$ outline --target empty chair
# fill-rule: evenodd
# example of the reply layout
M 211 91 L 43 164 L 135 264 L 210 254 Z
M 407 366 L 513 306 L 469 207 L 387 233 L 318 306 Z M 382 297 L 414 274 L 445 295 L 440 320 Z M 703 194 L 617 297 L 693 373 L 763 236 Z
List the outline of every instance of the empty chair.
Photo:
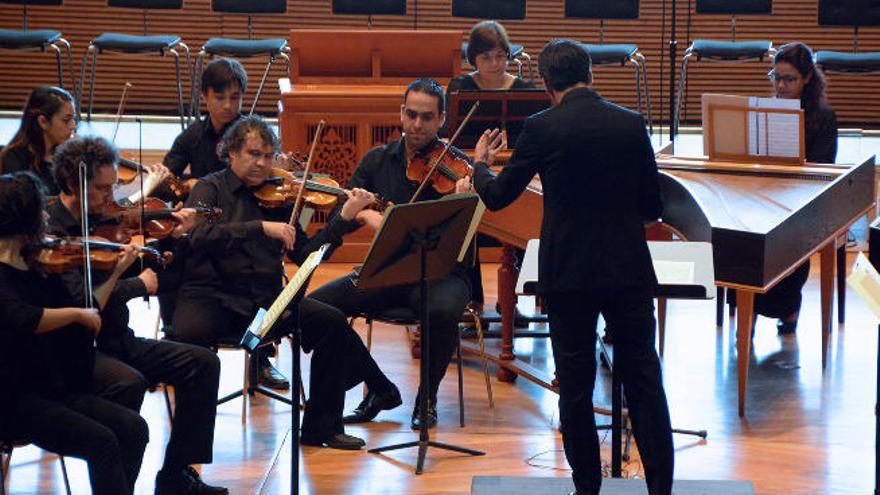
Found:
M 182 9 L 184 0 L 108 0 L 108 6 L 143 10 L 143 35 L 135 35 L 109 32 L 101 34 L 92 40 L 84 56 L 81 71 L 79 93 L 77 97 L 78 108 L 86 85 L 85 75 L 91 58 L 90 84 L 87 119 L 91 119 L 95 84 L 95 75 L 99 53 L 112 52 L 134 54 L 157 54 L 161 56 L 171 53 L 174 57 L 177 84 L 178 106 L 181 128 L 185 128 L 185 117 L 179 55 L 176 48 L 182 48 L 186 54 L 186 68 L 192 86 L 193 80 L 189 48 L 181 40 L 179 35 L 148 35 L 148 9 Z

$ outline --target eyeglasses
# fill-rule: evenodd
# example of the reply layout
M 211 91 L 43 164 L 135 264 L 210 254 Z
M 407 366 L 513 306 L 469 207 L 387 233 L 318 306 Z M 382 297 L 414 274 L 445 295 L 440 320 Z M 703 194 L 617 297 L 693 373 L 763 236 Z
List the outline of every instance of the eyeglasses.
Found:
M 505 62 L 505 63 L 509 61 L 509 55 L 506 51 L 496 49 L 495 51 L 484 52 L 477 55 L 476 57 L 484 60 L 488 62 Z
M 800 79 L 800 76 L 781 75 L 777 75 L 774 70 L 770 70 L 767 75 L 768 79 L 772 82 L 780 81 L 786 84 L 791 84 Z

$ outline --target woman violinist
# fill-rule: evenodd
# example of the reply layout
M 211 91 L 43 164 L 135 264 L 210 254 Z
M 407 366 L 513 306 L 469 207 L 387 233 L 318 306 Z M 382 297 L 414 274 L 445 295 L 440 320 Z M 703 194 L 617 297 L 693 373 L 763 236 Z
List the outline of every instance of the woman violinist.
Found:
M 0 385 L 3 389 L 4 404 L 0 411 L 0 436 L 6 440 L 23 440 L 62 455 L 84 459 L 88 464 L 91 487 L 94 494 L 117 494 L 132 493 L 148 438 L 147 424 L 137 413 L 95 396 L 90 392 L 94 363 L 93 337 L 102 329 L 102 322 L 96 310 L 81 308 L 82 301 L 73 299 L 58 276 L 45 276 L 31 266 L 22 251 L 42 238 L 44 230 L 43 196 L 37 178 L 24 171 L 11 175 L 0 176 L 0 315 L 4 322 L 0 335 Z M 133 253 L 126 250 L 120 258 L 119 267 L 134 261 Z
M 31 91 L 23 110 L 20 127 L 10 142 L 0 153 L 0 171 L 7 173 L 19 171 L 31 171 L 40 178 L 50 196 L 58 195 L 59 190 L 52 176 L 52 155 L 56 147 L 72 137 L 77 126 L 73 97 L 64 89 L 52 86 L 40 86 Z

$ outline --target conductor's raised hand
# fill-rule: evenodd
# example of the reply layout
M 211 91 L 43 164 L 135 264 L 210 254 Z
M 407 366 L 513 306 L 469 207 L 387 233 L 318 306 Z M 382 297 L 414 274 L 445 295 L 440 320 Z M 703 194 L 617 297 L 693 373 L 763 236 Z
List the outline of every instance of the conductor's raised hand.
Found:
M 475 162 L 483 162 L 489 165 L 493 165 L 496 157 L 499 152 L 507 148 L 507 144 L 506 133 L 497 128 L 490 130 L 485 130 L 478 141 L 475 148 L 474 159 Z

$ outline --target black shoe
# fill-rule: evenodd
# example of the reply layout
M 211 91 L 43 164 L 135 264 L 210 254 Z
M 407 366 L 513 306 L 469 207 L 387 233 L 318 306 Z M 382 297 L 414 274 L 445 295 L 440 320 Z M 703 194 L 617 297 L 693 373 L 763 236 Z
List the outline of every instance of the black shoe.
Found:
M 356 409 L 350 414 L 343 417 L 343 423 L 362 423 L 371 421 L 377 416 L 380 411 L 394 409 L 402 404 L 402 400 L 399 391 L 396 386 L 392 385 L 390 390 L 381 395 L 370 391 Z
M 436 426 L 438 421 L 438 417 L 435 402 L 428 405 L 427 418 L 427 427 L 432 428 Z M 419 430 L 421 426 L 420 408 L 419 410 L 418 404 L 414 409 L 411 421 L 411 428 L 414 430 Z
M 530 322 L 519 310 L 517 306 L 514 307 L 514 328 L 521 328 L 528 327 Z M 496 302 L 495 309 L 499 316 L 501 315 L 502 311 L 501 307 L 500 302 Z
M 791 321 L 781 319 L 777 321 L 777 329 L 778 335 L 792 335 L 796 333 L 797 324 L 797 320 Z
M 258 384 L 271 389 L 280 390 L 288 390 L 290 387 L 290 383 L 286 377 L 270 363 L 267 357 L 264 357 L 256 360 L 258 368 L 257 373 L 257 380 Z
M 342 450 L 359 450 L 365 446 L 365 441 L 360 438 L 342 433 L 338 433 L 322 440 L 316 440 L 305 437 L 301 440 L 302 445 L 319 446 Z
M 169 472 L 165 470 L 161 470 L 157 473 L 155 487 L 155 495 L 225 495 L 229 493 L 228 489 L 221 487 L 208 485 L 202 481 L 198 472 L 193 467 L 186 467 L 186 468 Z

